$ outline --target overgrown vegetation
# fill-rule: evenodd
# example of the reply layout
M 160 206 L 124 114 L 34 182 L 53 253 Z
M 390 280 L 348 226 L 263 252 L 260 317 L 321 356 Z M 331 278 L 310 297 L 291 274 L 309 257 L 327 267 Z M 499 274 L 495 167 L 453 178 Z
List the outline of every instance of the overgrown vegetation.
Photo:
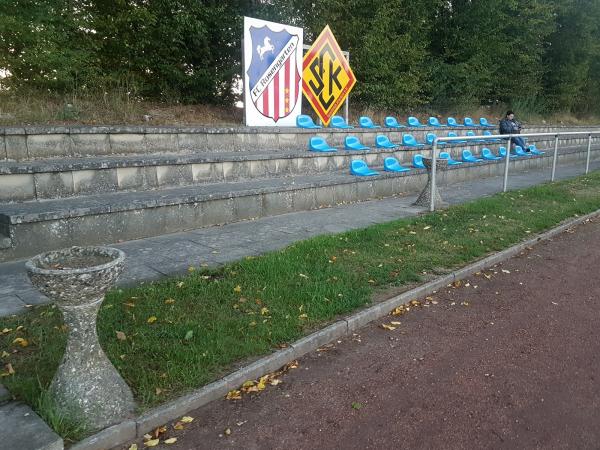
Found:
M 0 3 L 0 67 L 11 74 L 0 82 L 0 88 L 8 89 L 18 98 L 34 91 L 34 96 L 63 98 L 64 118 L 77 117 L 80 98 L 102 98 L 102 93 L 126 95 L 128 99 L 175 104 L 197 103 L 232 106 L 238 95 L 232 87 L 241 75 L 241 28 L 244 15 L 304 26 L 307 43 L 312 41 L 325 25 L 329 24 L 344 49 L 350 50 L 352 66 L 359 79 L 351 98 L 362 107 L 401 113 L 418 108 L 430 108 L 439 112 L 474 110 L 479 106 L 510 105 L 530 115 L 554 113 L 587 115 L 600 113 L 600 4 L 597 0 L 343 0 L 241 0 L 222 2 L 191 0 L 121 0 L 114 2 L 71 0 L 5 0 Z
M 543 231 L 570 217 L 600 209 L 600 172 L 572 180 L 501 194 L 424 216 L 391 222 L 341 234 L 323 236 L 294 244 L 283 250 L 229 264 L 219 269 L 196 268 L 187 276 L 125 290 L 115 290 L 109 293 L 99 314 L 98 331 L 103 348 L 133 390 L 142 410 L 211 381 L 226 372 L 238 361 L 277 349 L 338 316 L 368 305 L 376 292 L 379 296 L 435 273 L 460 266 L 489 253 L 503 249 L 535 233 Z M 45 393 L 62 355 L 67 333 L 57 308 L 45 305 L 18 317 L 0 319 L 0 348 L 4 373 L 2 381 L 16 396 L 32 405 L 61 433 L 75 433 L 77 426 L 63 418 L 53 418 L 53 411 L 44 400 Z

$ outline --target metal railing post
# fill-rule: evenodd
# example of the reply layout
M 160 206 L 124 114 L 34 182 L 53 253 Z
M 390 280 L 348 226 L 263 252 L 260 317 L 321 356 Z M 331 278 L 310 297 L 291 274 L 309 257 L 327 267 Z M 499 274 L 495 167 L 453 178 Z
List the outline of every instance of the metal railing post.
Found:
M 592 139 L 592 135 L 590 132 L 588 139 L 588 145 L 587 150 L 586 163 L 585 174 L 588 174 L 589 170 L 590 160 L 591 149 Z
M 503 192 L 507 192 L 508 184 L 508 174 L 509 170 L 510 154 L 511 141 L 511 137 L 509 137 L 507 143 L 506 155 L 505 160 L 504 176 L 503 185 Z
M 437 139 L 434 139 L 434 142 L 432 148 L 431 176 L 431 183 L 430 212 L 433 212 L 435 209 L 435 204 L 436 182 L 436 167 L 437 157 L 436 159 L 437 151 Z
M 552 168 L 551 181 L 553 182 L 555 179 L 555 175 L 557 162 L 558 150 L 559 134 L 556 134 L 555 138 L 555 142 L 553 159 Z
M 349 93 L 346 97 L 344 109 L 345 117 L 346 124 L 349 124 Z M 349 65 L 350 60 L 350 56 L 349 52 L 347 52 L 346 57 L 348 64 Z

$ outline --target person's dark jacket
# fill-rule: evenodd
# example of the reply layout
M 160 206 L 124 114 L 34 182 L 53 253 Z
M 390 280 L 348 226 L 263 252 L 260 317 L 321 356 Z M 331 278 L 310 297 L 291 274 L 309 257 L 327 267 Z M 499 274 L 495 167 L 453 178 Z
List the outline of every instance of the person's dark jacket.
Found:
M 500 121 L 500 126 L 499 128 L 500 134 L 519 134 L 521 129 L 521 127 L 520 123 L 515 120 L 510 120 L 506 118 Z

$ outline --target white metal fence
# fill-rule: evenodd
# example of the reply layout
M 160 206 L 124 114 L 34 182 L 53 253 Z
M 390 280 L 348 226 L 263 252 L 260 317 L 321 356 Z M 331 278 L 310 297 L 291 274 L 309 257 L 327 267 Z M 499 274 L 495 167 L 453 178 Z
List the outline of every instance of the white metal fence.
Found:
M 438 141 L 442 141 L 444 144 L 454 141 L 480 141 L 483 139 L 489 140 L 494 139 L 506 140 L 507 145 L 506 150 L 503 185 L 503 192 L 506 192 L 508 187 L 508 177 L 510 157 L 511 140 L 515 137 L 554 137 L 554 145 L 551 181 L 555 180 L 556 169 L 558 154 L 560 137 L 565 136 L 588 136 L 587 153 L 586 159 L 585 174 L 589 172 L 590 159 L 592 140 L 592 136 L 596 135 L 600 137 L 600 131 L 582 131 L 578 132 L 533 133 L 513 134 L 507 134 L 476 136 L 436 137 L 433 142 L 432 146 L 431 179 L 431 188 L 430 211 L 435 211 L 436 173 L 436 165 L 437 159 Z

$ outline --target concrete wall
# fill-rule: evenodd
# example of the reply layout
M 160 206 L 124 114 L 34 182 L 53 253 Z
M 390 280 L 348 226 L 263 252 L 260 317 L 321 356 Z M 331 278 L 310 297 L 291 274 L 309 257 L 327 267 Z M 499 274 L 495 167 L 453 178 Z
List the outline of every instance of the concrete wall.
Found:
M 295 128 L 216 128 L 194 127 L 149 127 L 136 126 L 132 127 L 8 127 L 0 128 L 0 160 L 19 161 L 36 159 L 110 155 L 169 153 L 192 153 L 258 151 L 301 149 L 306 148 L 310 136 L 319 135 L 325 137 L 331 145 L 342 146 L 344 137 L 349 134 L 356 135 L 367 145 L 373 145 L 376 134 L 387 134 L 394 142 L 400 142 L 402 133 L 411 133 L 419 140 L 423 141 L 426 133 L 431 131 L 444 136 L 450 129 L 428 127 L 418 128 L 406 128 L 401 131 L 388 128 L 382 128 L 375 131 L 362 129 L 344 130 L 325 129 L 319 130 L 306 130 Z M 592 127 L 565 127 L 545 125 L 532 125 L 527 127 L 528 132 L 582 131 L 591 129 L 600 130 L 600 126 Z M 464 134 L 470 130 L 481 134 L 482 128 L 464 128 L 453 130 L 460 134 Z

